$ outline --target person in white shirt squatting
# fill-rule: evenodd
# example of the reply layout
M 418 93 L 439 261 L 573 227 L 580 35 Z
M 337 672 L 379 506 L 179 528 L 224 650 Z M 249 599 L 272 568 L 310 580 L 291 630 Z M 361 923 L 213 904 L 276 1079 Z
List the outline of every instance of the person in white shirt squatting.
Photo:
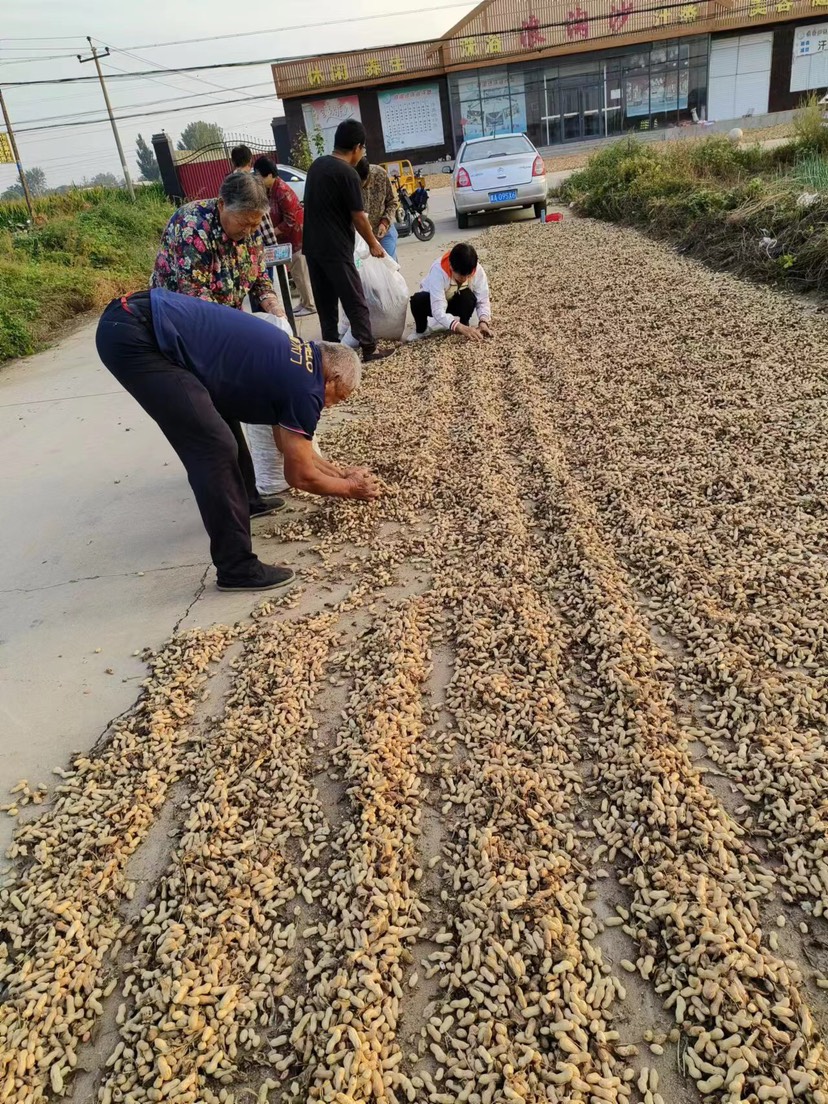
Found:
M 439 260 L 435 262 L 421 284 L 421 289 L 410 298 L 410 306 L 416 329 L 407 339 L 414 342 L 436 332 L 448 331 L 476 341 L 491 337 L 491 307 L 487 277 L 484 268 L 478 261 L 476 250 L 466 242 L 456 245 Z M 478 327 L 470 325 L 471 317 L 476 311 L 478 320 Z

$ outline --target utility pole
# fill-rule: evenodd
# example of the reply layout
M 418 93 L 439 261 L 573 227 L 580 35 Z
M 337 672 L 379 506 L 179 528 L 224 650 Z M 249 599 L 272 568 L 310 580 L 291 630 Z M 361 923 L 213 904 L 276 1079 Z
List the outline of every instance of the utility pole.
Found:
M 0 88 L 0 106 L 5 124 L 12 155 L 16 163 L 21 185 L 31 220 L 34 225 L 34 213 L 32 199 L 20 158 L 15 137 L 3 95 L 2 88 Z
M 86 37 L 93 55 L 87 58 L 77 55 L 79 62 L 84 63 L 94 60 L 113 132 L 123 171 L 126 185 L 131 198 L 135 199 L 134 189 L 127 166 L 123 150 L 103 74 L 100 65 L 99 58 L 109 56 L 110 52 L 108 46 L 105 53 L 99 54 L 90 37 Z

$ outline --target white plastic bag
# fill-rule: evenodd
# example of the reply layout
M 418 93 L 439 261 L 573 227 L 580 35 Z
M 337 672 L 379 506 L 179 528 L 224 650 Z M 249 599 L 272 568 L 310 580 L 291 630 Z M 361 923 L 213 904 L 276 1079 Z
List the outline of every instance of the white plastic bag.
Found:
M 257 489 L 261 495 L 273 495 L 290 489 L 284 475 L 284 459 L 275 443 L 271 426 L 263 425 L 244 424 L 243 428 L 249 445 L 255 473 Z M 286 318 L 264 313 L 255 313 L 254 317 L 275 326 L 292 336 L 292 331 Z M 319 452 L 315 437 L 313 441 L 314 449 Z
M 366 300 L 369 309 L 372 332 L 376 339 L 399 340 L 404 332 L 409 296 L 408 289 L 398 263 L 386 254 L 381 258 L 372 257 L 367 244 L 361 236 L 357 236 L 354 258 L 361 279 Z M 355 342 L 350 334 L 350 324 L 340 307 L 339 331 L 344 343 L 355 346 Z

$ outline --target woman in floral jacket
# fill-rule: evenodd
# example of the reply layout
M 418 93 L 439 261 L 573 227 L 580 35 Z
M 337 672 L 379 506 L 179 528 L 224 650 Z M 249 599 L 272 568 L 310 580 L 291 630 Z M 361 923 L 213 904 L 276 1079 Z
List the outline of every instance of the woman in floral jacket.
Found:
M 259 177 L 243 172 L 233 172 L 223 181 L 218 198 L 185 204 L 172 215 L 164 232 L 151 280 L 151 287 L 165 289 L 240 309 L 248 293 L 257 299 L 263 311 L 283 317 L 284 311 L 266 271 L 260 227 L 263 215 L 269 210 L 269 196 Z M 254 469 L 245 437 L 238 420 L 226 418 L 238 444 L 239 460 L 248 494 L 251 517 L 273 513 L 285 504 L 281 499 L 265 501 L 257 491 Z

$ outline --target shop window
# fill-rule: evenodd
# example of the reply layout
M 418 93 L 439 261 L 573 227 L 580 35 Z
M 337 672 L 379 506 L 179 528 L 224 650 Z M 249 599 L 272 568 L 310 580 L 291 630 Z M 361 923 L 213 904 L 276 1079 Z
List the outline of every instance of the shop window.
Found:
M 650 60 L 649 53 L 638 52 L 627 55 L 623 58 L 624 67 L 626 71 L 645 70 L 649 69 Z

